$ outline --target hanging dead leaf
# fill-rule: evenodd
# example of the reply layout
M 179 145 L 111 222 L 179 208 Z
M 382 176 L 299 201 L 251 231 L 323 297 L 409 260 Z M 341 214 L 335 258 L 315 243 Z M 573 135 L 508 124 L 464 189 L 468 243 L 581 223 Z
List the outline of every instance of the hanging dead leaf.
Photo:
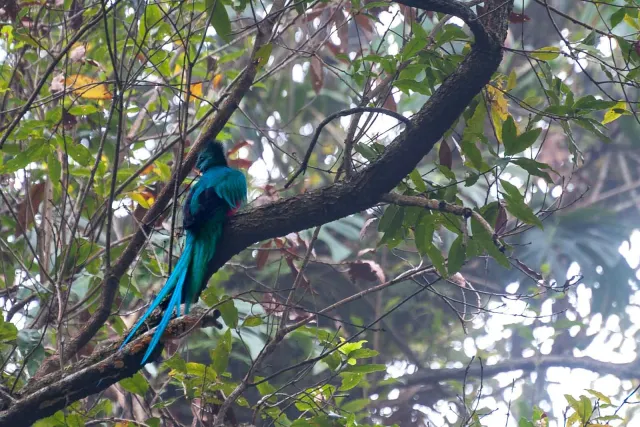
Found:
M 346 263 L 349 267 L 348 274 L 352 282 L 356 282 L 357 280 L 374 281 L 381 283 L 385 282 L 385 275 L 380 265 L 374 261 L 368 260 L 358 261 Z
M 500 204 L 495 224 L 495 233 L 499 235 L 505 228 L 507 223 L 507 215 L 505 207 L 501 204 Z
M 270 240 L 259 247 L 262 250 L 258 250 L 257 256 L 256 259 L 256 263 L 258 270 L 261 270 L 265 266 L 268 259 L 271 251 L 267 250 L 272 247 L 273 240 Z
M 64 90 L 65 86 L 65 79 L 63 74 L 58 74 L 52 78 L 52 81 L 50 87 L 50 91 L 53 92 L 59 92 Z
M 69 25 L 71 29 L 77 30 L 81 27 L 83 23 L 84 3 L 80 0 L 73 0 L 71 4 L 69 12 L 70 20 Z
M 324 80 L 323 71 L 323 64 L 317 56 L 313 56 L 311 60 L 310 74 L 311 78 L 312 86 L 317 95 L 323 87 Z
M 467 287 L 467 283 L 465 278 L 464 277 L 461 273 L 457 272 L 448 279 L 451 282 L 461 287 L 465 288 Z
M 360 240 L 363 240 L 369 228 L 378 218 L 374 217 L 367 219 L 363 226 L 362 227 L 359 234 Z
M 207 71 L 207 77 L 210 73 L 214 73 L 217 71 L 218 67 L 218 62 L 219 58 L 215 56 L 208 56 L 206 57 Z
M 450 169 L 452 168 L 452 154 L 451 150 L 446 141 L 443 139 L 440 144 L 439 153 L 439 161 L 441 165 L 445 166 Z
M 357 14 L 354 19 L 360 30 L 364 32 L 365 37 L 369 42 L 374 34 L 374 29 L 372 21 L 368 16 L 361 14 Z
M 80 44 L 72 49 L 69 56 L 72 62 L 84 62 L 86 52 L 86 48 L 84 45 Z
M 68 112 L 68 110 L 64 110 L 62 116 L 62 122 L 64 129 L 69 130 L 73 129 L 77 123 L 77 118 L 73 115 Z
M 76 95 L 86 99 L 92 99 L 105 100 L 112 99 L 112 95 L 105 84 L 91 77 L 84 75 L 78 74 L 69 77 L 65 79 L 66 86 L 73 88 L 73 91 Z
M 26 198 L 18 204 L 17 211 L 17 218 L 18 224 L 13 236 L 18 237 L 24 230 L 26 231 L 35 220 L 35 215 L 38 211 L 39 207 L 43 200 L 45 195 L 45 182 L 41 182 L 31 186 L 28 193 L 28 199 Z

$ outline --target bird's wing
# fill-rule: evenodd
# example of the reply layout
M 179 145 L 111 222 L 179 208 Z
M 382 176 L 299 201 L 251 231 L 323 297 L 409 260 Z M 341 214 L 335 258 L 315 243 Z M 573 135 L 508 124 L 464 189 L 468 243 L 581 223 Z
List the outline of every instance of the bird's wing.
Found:
M 202 180 L 197 182 L 187 197 L 183 209 L 183 227 L 187 230 L 197 228 L 197 226 L 208 219 L 213 218 L 218 211 L 222 216 L 226 212 L 223 201 L 218 195 L 215 188 L 206 180 Z
M 217 196 L 221 198 L 228 206 L 231 210 L 239 208 L 246 200 L 247 196 L 247 185 L 245 177 L 243 173 L 237 170 L 229 168 L 226 168 L 225 173 L 222 174 L 219 179 L 215 181 L 214 186 Z

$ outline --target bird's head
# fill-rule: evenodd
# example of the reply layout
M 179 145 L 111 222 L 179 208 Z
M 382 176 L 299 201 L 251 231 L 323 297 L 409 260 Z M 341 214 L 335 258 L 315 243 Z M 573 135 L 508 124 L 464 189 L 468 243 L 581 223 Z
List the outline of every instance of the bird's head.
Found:
M 224 151 L 223 145 L 219 142 L 215 140 L 210 140 L 205 143 L 203 150 L 199 153 L 196 164 L 197 169 L 203 172 L 212 167 L 221 166 L 227 166 L 227 162 Z

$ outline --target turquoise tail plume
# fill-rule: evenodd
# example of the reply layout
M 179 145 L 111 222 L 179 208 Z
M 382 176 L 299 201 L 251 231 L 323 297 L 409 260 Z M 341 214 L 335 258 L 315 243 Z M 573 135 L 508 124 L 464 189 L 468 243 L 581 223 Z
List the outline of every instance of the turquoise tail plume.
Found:
M 194 235 L 187 236 L 185 247 L 183 253 L 166 283 L 143 315 L 134 326 L 120 347 L 121 350 L 136 333 L 142 325 L 156 308 L 160 305 L 167 296 L 172 293 L 172 296 L 147 350 L 141 363 L 145 364 L 147 360 L 155 348 L 168 324 L 175 309 L 177 316 L 180 316 L 180 307 L 184 285 L 190 266 L 194 251 Z

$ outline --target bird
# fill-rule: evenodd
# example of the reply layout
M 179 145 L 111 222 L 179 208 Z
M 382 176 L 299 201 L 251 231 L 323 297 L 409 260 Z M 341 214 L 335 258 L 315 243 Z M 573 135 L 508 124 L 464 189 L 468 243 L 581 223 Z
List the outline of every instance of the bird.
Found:
M 184 314 L 188 314 L 191 304 L 195 303 L 208 282 L 207 265 L 214 255 L 220 241 L 224 225 L 228 217 L 234 215 L 247 200 L 247 183 L 244 174 L 239 170 L 229 167 L 222 143 L 211 138 L 197 157 L 196 167 L 201 173 L 199 180 L 193 185 L 185 200 L 183 207 L 183 227 L 186 235 L 184 249 L 174 269 L 161 290 L 131 330 L 121 345 L 121 351 L 155 309 L 170 295 L 169 301 L 140 365 L 144 365 L 156 347 L 174 312 L 179 318 L 181 303 L 185 304 Z

